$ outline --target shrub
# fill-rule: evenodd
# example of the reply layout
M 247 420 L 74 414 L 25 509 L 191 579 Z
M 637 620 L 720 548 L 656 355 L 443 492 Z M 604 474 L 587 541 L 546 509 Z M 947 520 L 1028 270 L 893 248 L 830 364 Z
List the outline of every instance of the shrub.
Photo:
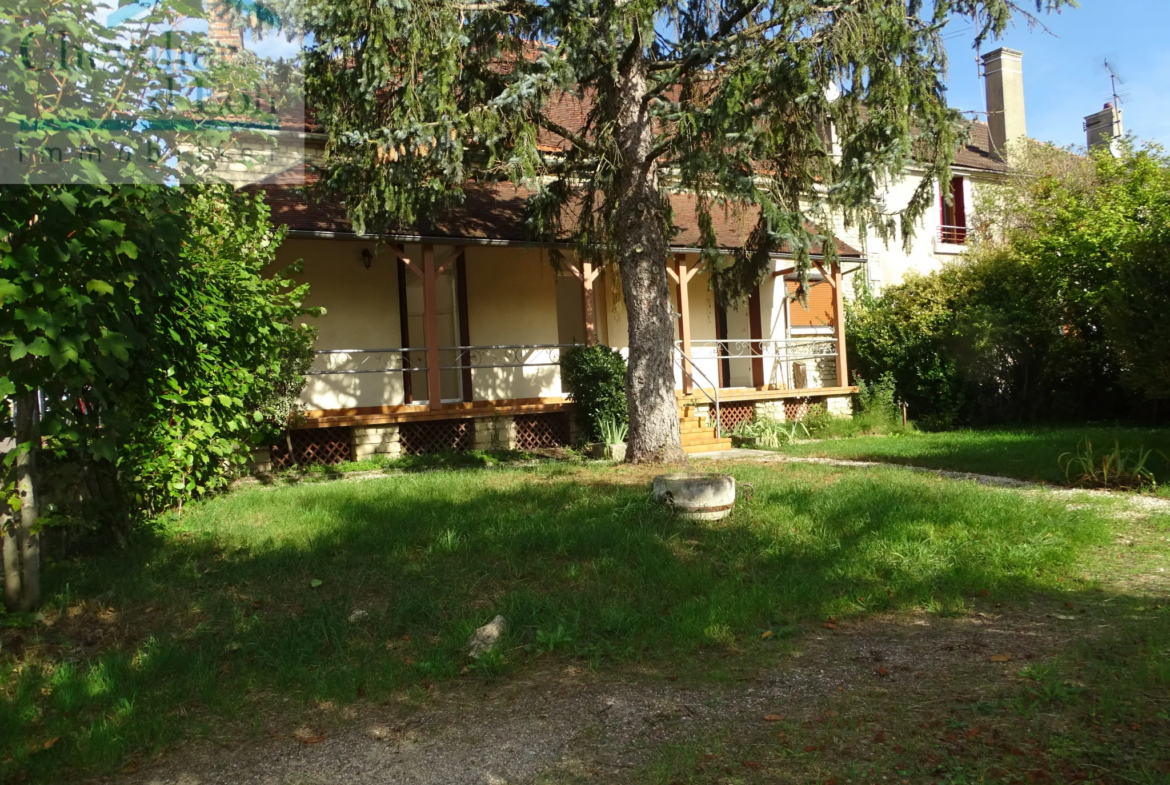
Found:
M 1105 319 L 1111 341 L 1122 359 L 1121 382 L 1132 393 L 1154 401 L 1170 397 L 1170 279 L 1170 225 L 1164 225 L 1134 243 L 1116 260 L 1117 284 L 1109 293 Z
M 629 417 L 625 386 L 626 364 L 620 353 L 604 345 L 598 344 L 593 346 L 577 347 L 565 354 L 561 361 L 562 385 L 575 406 L 577 420 L 589 441 L 600 441 L 603 436 L 601 426 L 602 420 L 610 420 L 616 425 L 627 425 Z
M 901 429 L 901 413 L 896 397 L 895 381 L 892 373 L 886 372 L 874 382 L 867 382 L 861 377 L 855 375 L 856 384 L 859 390 L 853 417 L 861 432 L 875 433 Z

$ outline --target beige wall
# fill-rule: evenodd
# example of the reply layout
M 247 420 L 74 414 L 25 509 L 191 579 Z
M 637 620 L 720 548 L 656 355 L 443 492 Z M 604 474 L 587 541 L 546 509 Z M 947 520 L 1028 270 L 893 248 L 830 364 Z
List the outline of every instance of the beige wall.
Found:
M 311 285 L 306 305 L 324 307 L 327 312 L 323 317 L 305 320 L 318 328 L 317 349 L 397 348 L 401 346 L 398 312 L 398 288 L 395 258 L 382 249 L 368 270 L 362 264 L 361 250 L 367 247 L 373 254 L 377 249 L 374 244 L 357 241 L 292 239 L 285 242 L 278 251 L 277 260 L 283 266 L 302 258 L 305 271 L 295 277 Z M 301 398 L 310 409 L 331 409 L 399 404 L 403 403 L 402 376 L 396 372 L 311 376 Z M 398 359 L 391 355 L 355 355 L 320 355 L 314 364 L 314 370 L 337 369 L 378 368 Z
M 472 246 L 467 251 L 468 320 L 472 345 L 559 344 L 557 275 L 545 253 L 535 249 L 480 247 Z M 482 369 L 473 371 L 473 388 L 475 400 L 561 396 L 559 368 L 553 365 L 526 368 Z M 557 361 L 558 355 L 554 350 L 532 352 L 529 360 L 541 362 Z

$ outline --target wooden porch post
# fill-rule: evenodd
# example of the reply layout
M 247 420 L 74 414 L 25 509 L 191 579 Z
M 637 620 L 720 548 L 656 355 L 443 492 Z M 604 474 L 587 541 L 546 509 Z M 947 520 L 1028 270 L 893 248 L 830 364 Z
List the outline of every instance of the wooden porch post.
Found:
M 596 344 L 598 339 L 595 313 L 594 282 L 600 271 L 595 273 L 591 262 L 582 260 L 580 275 L 582 283 L 584 327 L 587 346 L 592 346 Z
M 682 345 L 682 350 L 686 357 L 692 357 L 688 285 L 693 273 L 688 274 L 688 267 L 685 254 L 675 254 L 676 268 L 675 280 L 678 288 L 679 324 L 679 332 Z M 690 362 L 684 358 L 683 363 L 683 392 L 689 394 L 693 388 Z
M 837 387 L 843 387 L 849 386 L 845 331 L 845 311 L 843 297 L 843 280 L 840 263 L 833 263 L 832 268 L 832 280 L 834 300 L 834 322 L 837 347 L 836 369 L 837 373 Z
M 753 290 L 748 300 L 749 312 L 749 326 L 751 342 L 751 361 L 752 383 L 755 388 L 762 388 L 765 384 L 765 371 L 763 353 L 763 336 L 760 288 L 758 284 Z
M 426 361 L 429 409 L 438 410 L 442 407 L 439 343 L 436 296 L 437 290 L 437 277 L 434 254 L 434 245 L 424 244 L 422 248 L 424 313 L 424 329 L 426 345 Z

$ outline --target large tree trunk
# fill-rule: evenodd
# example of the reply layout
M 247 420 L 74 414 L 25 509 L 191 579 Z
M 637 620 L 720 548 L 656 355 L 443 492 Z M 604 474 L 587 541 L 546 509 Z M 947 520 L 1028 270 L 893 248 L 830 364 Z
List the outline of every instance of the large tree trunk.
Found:
M 686 461 L 681 442 L 674 374 L 674 317 L 665 270 L 669 249 L 663 228 L 664 214 L 656 161 L 651 159 L 654 137 L 648 103 L 643 100 L 648 88 L 646 62 L 635 53 L 622 70 L 614 98 L 616 121 L 615 137 L 621 156 L 618 178 L 621 211 L 617 221 L 618 262 L 628 318 L 629 356 L 627 379 L 630 421 L 627 460 L 632 463 L 670 463 Z

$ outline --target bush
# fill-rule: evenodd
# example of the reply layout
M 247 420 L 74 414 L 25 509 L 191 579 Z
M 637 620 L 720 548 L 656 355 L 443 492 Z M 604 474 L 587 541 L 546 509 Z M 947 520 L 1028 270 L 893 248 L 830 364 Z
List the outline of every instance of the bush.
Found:
M 887 372 L 872 383 L 866 382 L 862 377 L 854 375 L 858 389 L 857 404 L 853 414 L 854 421 L 862 433 L 877 433 L 901 429 L 901 412 L 896 397 L 896 387 L 893 373 Z
M 593 346 L 577 347 L 565 354 L 561 361 L 561 372 L 562 384 L 568 396 L 575 403 L 576 417 L 588 441 L 595 442 L 602 440 L 601 422 L 606 419 L 617 425 L 628 425 L 628 406 L 625 388 L 626 364 L 620 353 L 604 345 L 598 344 Z
M 1170 226 L 1165 225 L 1137 241 L 1116 261 L 1117 283 L 1109 293 L 1105 320 L 1111 341 L 1117 349 L 1122 361 L 1121 381 L 1129 391 L 1150 400 L 1170 398 Z

